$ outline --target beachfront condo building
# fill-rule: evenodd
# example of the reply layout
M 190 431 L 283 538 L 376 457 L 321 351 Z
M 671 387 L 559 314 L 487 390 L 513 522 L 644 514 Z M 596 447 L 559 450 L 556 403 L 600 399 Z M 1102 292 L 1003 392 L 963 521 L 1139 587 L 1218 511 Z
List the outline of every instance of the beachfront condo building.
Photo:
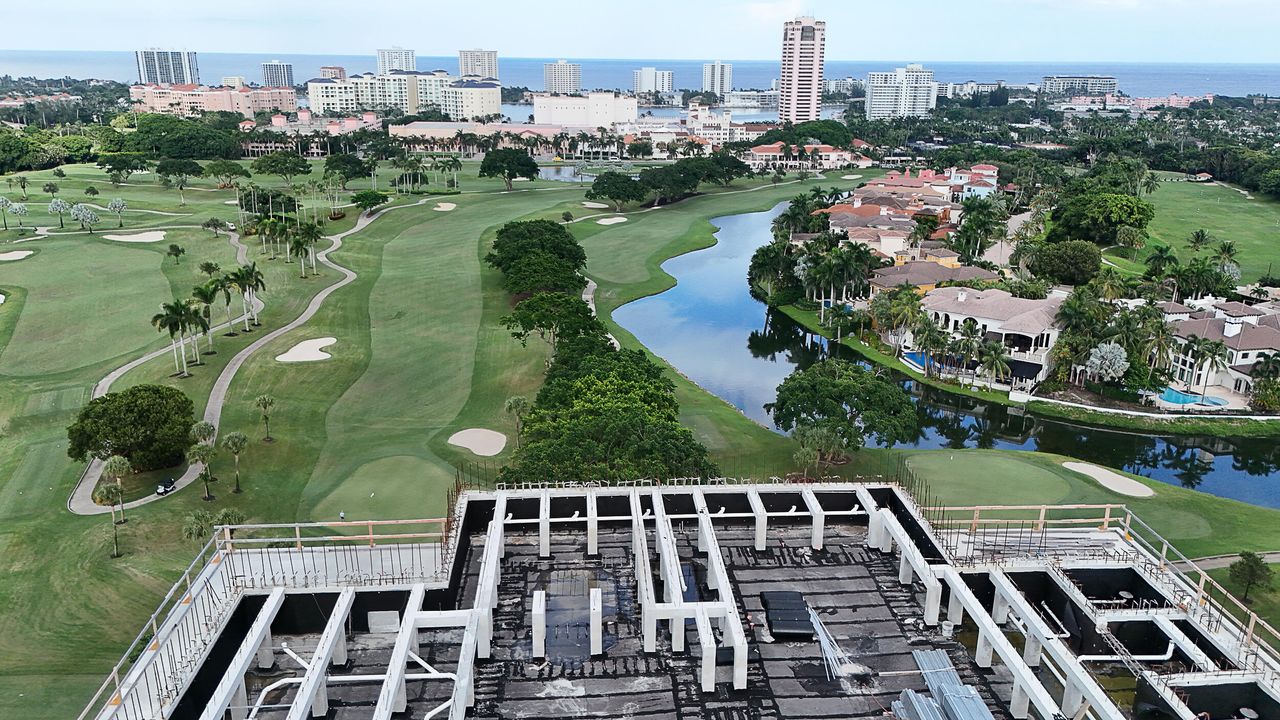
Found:
M 388 75 L 393 71 L 416 71 L 416 55 L 414 50 L 396 47 L 389 49 L 377 49 L 377 75 L 381 76 Z
M 636 94 L 647 93 L 664 93 L 673 91 L 674 79 L 673 71 L 661 70 L 651 67 L 643 67 L 633 71 L 633 89 Z
M 294 87 L 293 64 L 274 60 L 261 64 L 263 84 L 266 87 Z
M 154 49 L 136 50 L 136 61 L 139 83 L 196 84 L 200 83 L 196 51 L 174 51 Z
M 555 63 L 544 64 L 544 88 L 547 93 L 576 94 L 582 90 L 581 73 L 581 65 L 576 63 L 569 63 L 562 59 Z
M 779 117 L 782 122 L 800 123 L 820 119 L 823 85 L 825 42 L 825 22 L 806 16 L 784 23 L 781 70 L 779 89 Z
M 733 89 L 733 65 L 729 63 L 723 63 L 718 60 L 712 63 L 703 64 L 702 92 L 713 92 L 718 96 L 722 97 Z
M 934 80 L 933 71 L 925 69 L 921 64 L 910 64 L 905 67 L 886 72 L 872 72 L 868 74 L 865 89 L 865 114 L 867 119 L 877 119 L 926 116 L 936 107 L 937 93 L 937 84 Z
M 483 79 L 489 78 L 498 79 L 498 59 L 496 51 L 479 49 L 459 50 L 459 73 L 461 77 L 476 76 Z

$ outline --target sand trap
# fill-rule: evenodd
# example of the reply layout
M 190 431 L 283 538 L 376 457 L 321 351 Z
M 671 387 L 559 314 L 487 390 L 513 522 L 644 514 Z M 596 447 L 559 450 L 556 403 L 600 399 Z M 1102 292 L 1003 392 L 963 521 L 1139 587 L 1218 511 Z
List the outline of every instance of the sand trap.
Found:
M 336 343 L 336 339 L 332 337 L 325 337 L 300 342 L 284 353 L 274 358 L 280 362 L 303 362 L 325 360 L 332 357 L 321 349 Z
M 166 236 L 166 231 L 148 231 L 134 234 L 125 235 L 111 234 L 102 236 L 106 239 L 114 241 L 130 243 L 153 243 L 163 241 Z
M 472 428 L 457 432 L 450 436 L 447 442 L 452 445 L 465 448 L 477 455 L 484 456 L 494 456 L 501 452 L 505 447 L 507 440 L 506 436 L 499 432 L 481 428 Z
M 1132 479 L 1119 474 L 1109 469 L 1086 463 L 1076 462 L 1065 462 L 1062 466 L 1069 470 L 1083 474 L 1095 480 L 1105 488 L 1120 494 L 1133 497 L 1149 497 L 1154 495 L 1155 491 L 1149 487 Z
M 861 179 L 863 176 L 859 174 L 851 174 L 847 175 L 843 175 L 841 179 L 848 180 L 854 180 Z
M 227 200 L 229 201 L 224 201 L 224 204 L 229 205 L 238 205 L 238 200 Z
M 6 301 L 6 296 L 2 294 L 0 294 L 0 304 L 2 304 Z
M 626 222 L 628 218 L 622 217 L 612 217 L 598 220 L 597 219 L 597 224 L 604 225 L 612 225 Z
M 0 261 L 15 261 L 23 259 L 34 254 L 34 251 L 19 250 L 21 251 L 12 251 L 0 253 Z
M 582 207 L 593 209 L 607 209 L 609 205 L 602 203 L 586 201 L 581 203 Z
M 455 203 L 439 202 L 434 209 L 436 211 L 440 211 L 445 212 L 454 210 L 457 207 Z

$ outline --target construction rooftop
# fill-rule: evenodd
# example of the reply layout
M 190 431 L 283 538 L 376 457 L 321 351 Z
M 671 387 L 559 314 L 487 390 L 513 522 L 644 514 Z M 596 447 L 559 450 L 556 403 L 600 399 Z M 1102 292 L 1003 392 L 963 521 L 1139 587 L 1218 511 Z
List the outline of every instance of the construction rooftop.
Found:
M 895 716 L 912 720 L 1094 719 L 1148 718 L 1280 720 L 1280 637 L 1122 506 L 921 508 L 909 491 L 893 483 L 805 484 L 720 482 L 602 487 L 507 487 L 459 492 L 452 516 L 444 519 L 220 527 L 81 715 L 81 720 L 492 718 L 846 718 Z

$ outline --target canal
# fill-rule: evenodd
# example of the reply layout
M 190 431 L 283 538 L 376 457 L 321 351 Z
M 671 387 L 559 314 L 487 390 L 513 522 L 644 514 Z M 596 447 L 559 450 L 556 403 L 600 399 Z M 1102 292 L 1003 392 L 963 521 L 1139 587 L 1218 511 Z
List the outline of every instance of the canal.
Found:
M 771 240 L 770 221 L 786 207 L 784 202 L 770 211 L 715 218 L 717 245 L 672 259 L 662 266 L 678 283 L 664 293 L 634 301 L 613 311 L 612 317 L 646 346 L 699 385 L 735 406 L 751 419 L 774 428 L 764 405 L 773 401 L 777 386 L 793 371 L 830 355 L 862 361 L 857 352 L 825 341 L 750 296 L 745 276 L 754 250 Z M 1269 507 L 1280 507 L 1280 445 L 1275 439 L 1162 436 L 1095 428 L 1026 414 L 1022 410 L 948 393 L 916 383 L 904 375 L 898 376 L 919 410 L 919 432 L 913 442 L 895 446 L 928 449 L 988 448 L 1059 453 L 1217 495 Z

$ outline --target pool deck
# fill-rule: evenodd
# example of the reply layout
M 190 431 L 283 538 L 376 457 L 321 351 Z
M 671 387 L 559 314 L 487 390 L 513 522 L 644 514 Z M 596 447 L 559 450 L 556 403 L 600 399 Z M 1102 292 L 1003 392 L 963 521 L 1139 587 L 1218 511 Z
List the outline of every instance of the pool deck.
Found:
M 1222 405 L 1202 404 L 1198 402 L 1190 403 L 1175 403 L 1164 400 L 1159 396 L 1154 397 L 1156 405 L 1161 409 L 1188 413 L 1205 412 L 1219 412 L 1227 410 L 1249 410 L 1249 397 L 1235 392 L 1230 388 L 1219 385 L 1210 385 L 1203 395 L 1208 398 L 1217 398 L 1227 401 Z M 1170 384 L 1170 389 L 1182 393 L 1199 397 L 1201 388 L 1190 388 L 1180 383 Z

